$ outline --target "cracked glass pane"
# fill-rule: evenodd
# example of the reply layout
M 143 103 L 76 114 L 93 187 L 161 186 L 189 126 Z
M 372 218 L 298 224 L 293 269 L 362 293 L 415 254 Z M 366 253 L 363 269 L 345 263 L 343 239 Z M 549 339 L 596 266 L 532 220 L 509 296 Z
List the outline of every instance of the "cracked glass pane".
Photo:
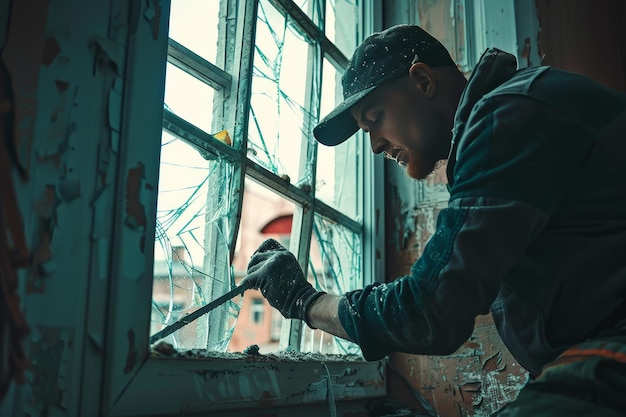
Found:
M 165 88 L 164 107 L 170 111 L 208 133 L 210 133 L 213 120 L 212 114 L 215 89 L 173 65 L 168 63 L 166 69 L 166 79 Z
M 361 213 L 359 202 L 363 199 L 360 193 L 360 181 L 362 169 L 361 165 L 360 144 L 355 140 L 347 140 L 339 145 L 331 147 L 319 144 L 317 150 L 316 181 L 315 196 L 322 201 L 352 218 L 360 219 Z M 340 75 L 334 66 L 329 61 L 324 60 L 323 67 L 321 101 L 321 111 L 323 115 L 327 114 L 342 100 Z
M 320 16 L 322 15 L 321 10 L 322 5 L 324 0 L 294 0 L 294 2 L 301 10 L 305 12 L 310 19 L 317 25 L 320 26 L 321 21 Z
M 326 37 L 332 42 L 350 59 L 357 45 L 361 35 L 362 30 L 360 26 L 361 18 L 361 1 L 357 0 L 326 0 L 326 9 L 325 32 Z
M 284 247 L 289 248 L 294 208 L 294 203 L 252 180 L 246 178 L 245 189 L 242 206 L 241 221 L 233 259 L 233 266 L 236 283 L 245 277 L 249 260 L 256 249 L 265 239 L 272 238 L 280 242 Z M 228 350 L 234 352 L 241 352 L 251 345 L 258 345 L 262 354 L 278 351 L 282 324 L 286 321 L 277 310 L 273 309 L 258 290 L 247 290 L 244 294 L 240 312 Z
M 327 220 L 316 214 L 314 224 L 309 265 L 309 275 L 316 289 L 332 294 L 341 295 L 348 291 L 357 289 L 362 287 L 361 269 L 361 245 L 359 235 L 336 223 Z M 360 348 L 355 344 L 333 336 L 318 329 L 314 331 L 307 326 L 303 326 L 303 332 L 301 350 L 305 352 L 340 354 L 360 354 Z
M 218 43 L 219 39 L 221 39 L 218 35 L 218 22 L 220 5 L 221 1 L 191 0 L 176 0 L 171 2 L 171 7 L 169 25 L 169 37 L 186 47 L 213 64 L 220 66 L 221 62 L 216 62 Z
M 252 86 L 248 146 L 248 157 L 272 172 L 297 184 L 307 183 L 311 186 L 312 158 L 307 155 L 307 142 L 314 140 L 311 133 L 316 116 L 310 113 L 308 100 L 311 94 L 318 94 L 318 87 L 308 71 L 309 61 L 315 54 L 311 54 L 312 46 L 294 27 L 291 18 L 284 16 L 266 1 L 262 0 L 259 3 Z
M 154 248 L 154 276 L 150 334 L 153 334 L 223 294 L 234 287 L 234 276 L 229 260 L 229 218 L 234 218 L 236 208 L 229 205 L 233 172 L 233 166 L 223 160 L 205 160 L 196 149 L 184 141 L 163 131 L 157 207 L 156 232 Z M 199 348 L 225 352 L 233 330 L 231 318 L 236 318 L 240 307 L 241 297 L 237 297 L 178 330 L 164 339 L 179 349 Z

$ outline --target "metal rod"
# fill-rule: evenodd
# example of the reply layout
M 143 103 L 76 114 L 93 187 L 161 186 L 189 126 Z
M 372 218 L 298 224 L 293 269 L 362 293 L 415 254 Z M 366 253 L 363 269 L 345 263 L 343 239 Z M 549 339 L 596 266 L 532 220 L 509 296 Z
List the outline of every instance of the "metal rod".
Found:
M 231 290 L 195 311 L 183 317 L 151 336 L 148 343 L 152 344 L 159 340 L 164 338 L 181 328 L 214 309 L 229 300 L 242 293 L 251 287 L 250 283 L 245 283 Z

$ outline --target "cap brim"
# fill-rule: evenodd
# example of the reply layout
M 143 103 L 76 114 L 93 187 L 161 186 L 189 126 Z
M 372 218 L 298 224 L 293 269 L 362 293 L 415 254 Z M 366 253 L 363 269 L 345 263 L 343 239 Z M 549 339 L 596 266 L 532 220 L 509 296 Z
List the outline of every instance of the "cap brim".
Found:
M 374 90 L 377 86 L 372 86 L 357 93 L 349 97 L 340 104 L 332 111 L 313 129 L 313 133 L 318 142 L 328 146 L 334 146 L 343 142 L 356 133 L 360 129 L 356 121 L 350 113 L 349 109 Z

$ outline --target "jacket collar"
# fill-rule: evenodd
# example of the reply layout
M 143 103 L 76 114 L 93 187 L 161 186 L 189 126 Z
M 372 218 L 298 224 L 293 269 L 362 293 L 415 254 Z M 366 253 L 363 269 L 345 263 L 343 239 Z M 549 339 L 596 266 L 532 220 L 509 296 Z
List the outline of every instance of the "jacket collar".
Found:
M 502 84 L 513 76 L 517 69 L 517 61 L 514 55 L 500 50 L 496 48 L 489 48 L 484 52 L 469 78 L 468 83 L 460 97 L 459 105 L 455 114 L 450 151 L 447 163 L 447 172 L 448 182 L 450 186 L 452 185 L 454 168 L 457 158 L 458 139 L 463 135 L 465 129 L 465 125 L 474 106 L 482 97 Z

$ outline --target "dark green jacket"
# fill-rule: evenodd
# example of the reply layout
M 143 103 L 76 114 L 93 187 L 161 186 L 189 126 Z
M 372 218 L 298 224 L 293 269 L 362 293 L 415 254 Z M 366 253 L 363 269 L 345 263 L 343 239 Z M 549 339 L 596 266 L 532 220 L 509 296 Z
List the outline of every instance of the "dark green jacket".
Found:
M 377 283 L 345 295 L 340 302 L 339 317 L 348 334 L 360 345 L 365 358 L 372 361 L 394 351 L 440 355 L 453 353 L 471 334 L 476 316 L 491 312 L 502 339 L 515 358 L 530 372 L 537 375 L 543 366 L 568 347 L 594 336 L 601 328 L 610 324 L 611 314 L 624 304 L 626 293 L 626 95 L 604 88 L 584 77 L 548 67 L 535 67 L 517 70 L 514 56 L 495 49 L 487 50 L 469 80 L 456 114 L 453 141 L 447 168 L 450 196 L 448 207 L 439 214 L 437 229 L 408 275 L 386 284 Z

